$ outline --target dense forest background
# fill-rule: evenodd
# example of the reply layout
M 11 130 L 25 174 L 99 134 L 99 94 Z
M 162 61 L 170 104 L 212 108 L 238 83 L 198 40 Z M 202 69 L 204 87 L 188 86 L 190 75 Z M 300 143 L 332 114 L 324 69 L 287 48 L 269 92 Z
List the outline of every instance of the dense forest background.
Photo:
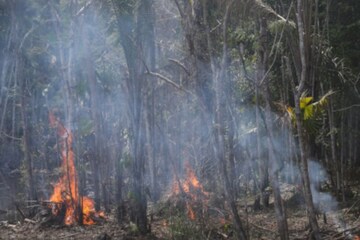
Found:
M 360 40 L 360 2 L 356 0 L 341 1 L 325 0 L 108 0 L 97 1 L 73 0 L 0 0 L 0 220 L 18 221 L 35 216 L 38 210 L 34 205 L 49 200 L 55 183 L 66 170 L 61 165 L 60 135 L 49 121 L 49 114 L 54 114 L 56 121 L 72 133 L 72 146 L 80 194 L 94 198 L 96 210 L 104 210 L 108 215 L 115 214 L 119 222 L 132 222 L 140 234 L 150 233 L 151 219 L 148 212 L 156 213 L 154 205 L 162 205 L 172 188 L 193 171 L 209 199 L 207 205 L 224 213 L 235 239 L 259 239 L 251 232 L 246 219 L 257 212 L 272 209 L 277 228 L 275 235 L 280 239 L 291 239 L 291 225 L 287 219 L 288 206 L 283 193 L 291 187 L 300 194 L 298 204 L 304 206 L 311 237 L 322 240 L 323 232 L 316 214 L 329 212 L 348 205 L 359 197 L 360 163 Z M 185 235 L 171 235 L 175 239 L 190 239 L 183 229 Z M 197 210 L 197 218 L 207 219 L 203 211 Z M 192 227 L 194 232 L 202 232 L 205 226 Z M 205 238 L 209 235 L 193 235 L 195 239 Z

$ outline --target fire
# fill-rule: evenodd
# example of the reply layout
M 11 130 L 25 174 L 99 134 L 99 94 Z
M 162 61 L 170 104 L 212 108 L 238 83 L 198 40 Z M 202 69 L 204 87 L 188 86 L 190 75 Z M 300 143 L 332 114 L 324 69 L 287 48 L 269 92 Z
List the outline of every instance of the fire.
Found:
M 188 214 L 189 219 L 194 220 L 196 219 L 196 215 L 194 210 L 192 206 L 195 203 L 203 200 L 205 202 L 201 204 L 206 206 L 207 198 L 209 194 L 209 193 L 205 191 L 202 185 L 199 181 L 194 171 L 188 162 L 185 163 L 186 175 L 186 179 L 182 181 L 178 180 L 175 179 L 174 182 L 172 190 L 176 195 L 181 193 L 182 191 L 186 194 L 188 198 L 186 200 L 187 216 Z
M 59 181 L 55 184 L 53 193 L 49 200 L 55 204 L 52 207 L 52 214 L 57 215 L 62 211 L 58 208 L 58 204 L 65 205 L 66 209 L 65 213 L 64 222 L 67 225 L 71 225 L 78 221 L 79 221 L 79 210 L 82 205 L 82 223 L 85 225 L 91 225 L 95 223 L 91 217 L 92 215 L 104 217 L 104 213 L 102 212 L 96 213 L 94 206 L 94 202 L 91 198 L 79 196 L 77 180 L 77 174 L 74 162 L 74 153 L 72 149 L 72 133 L 61 124 L 60 120 L 59 122 L 51 111 L 49 114 L 50 127 L 57 128 L 57 133 L 59 137 L 59 148 L 61 152 L 62 164 L 61 166 L 63 174 Z
M 209 193 L 205 191 L 197 178 L 195 173 L 188 162 L 185 163 L 186 175 L 187 176 L 186 178 L 181 184 L 180 180 L 179 182 L 174 181 L 173 191 L 175 194 L 179 194 L 180 192 L 179 184 L 180 184 L 182 189 L 185 193 L 190 194 L 194 196 L 194 198 L 198 198 L 197 197 L 194 193 L 195 192 L 199 192 L 203 194 L 204 195 L 208 196 Z
M 186 205 L 188 212 L 187 211 L 188 216 L 191 220 L 195 220 L 196 218 L 195 212 L 194 211 L 189 203 L 186 203 Z

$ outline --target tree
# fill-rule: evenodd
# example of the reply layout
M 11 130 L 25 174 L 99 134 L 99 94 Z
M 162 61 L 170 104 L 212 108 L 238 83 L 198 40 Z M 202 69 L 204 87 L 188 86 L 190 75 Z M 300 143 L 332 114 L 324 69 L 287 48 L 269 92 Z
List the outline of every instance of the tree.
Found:
M 309 33 L 308 29 L 304 29 L 304 17 L 306 17 L 307 11 L 304 11 L 303 0 L 297 0 L 297 8 L 296 12 L 299 41 L 299 54 L 301 65 L 301 71 L 299 77 L 299 83 L 297 87 L 293 86 L 294 97 L 295 107 L 295 114 L 296 118 L 297 132 L 299 137 L 299 141 L 301 161 L 301 173 L 304 190 L 305 200 L 308 212 L 309 222 L 315 239 L 321 239 L 314 206 L 310 184 L 308 165 L 308 154 L 306 150 L 306 139 L 304 135 L 303 124 L 303 119 L 301 115 L 300 103 L 300 99 L 303 93 L 305 84 L 307 80 L 307 57 L 306 52 L 308 49 L 304 38 L 305 34 L 308 35 Z
M 135 222 L 139 228 L 140 232 L 145 233 L 148 231 L 147 220 L 147 206 L 144 177 L 145 171 L 145 147 L 146 125 L 145 127 L 146 118 L 144 110 L 146 108 L 144 92 L 147 88 L 147 79 L 144 74 L 147 67 L 153 65 L 154 57 L 153 51 L 154 49 L 154 38 L 153 34 L 154 28 L 152 20 L 153 14 L 152 6 L 153 2 L 150 0 L 144 1 L 128 1 L 113 3 L 116 8 L 121 43 L 125 54 L 129 74 L 126 80 L 126 87 L 129 94 L 128 104 L 128 108 L 130 120 L 131 148 L 133 184 L 132 189 L 132 199 L 133 203 L 131 211 Z
M 339 2 L 327 0 L 308 1 L 214 0 L 164 0 L 50 1 L 40 0 L 23 2 L 2 0 L 0 4 L 0 81 L 0 181 L 0 194 L 8 194 L 8 201 L 0 201 L 0 210 L 20 207 L 29 200 L 47 199 L 52 189 L 51 183 L 59 176 L 59 139 L 49 127 L 47 113 L 54 110 L 74 136 L 72 144 L 78 176 L 80 196 L 93 192 L 96 209 L 110 210 L 116 204 L 119 210 L 119 225 L 129 218 L 141 233 L 147 233 L 152 220 L 148 215 L 148 203 L 155 204 L 162 196 L 163 192 L 184 176 L 184 163 L 188 162 L 215 203 L 217 208 L 233 221 L 231 226 L 239 239 L 253 238 L 253 228 L 247 221 L 251 213 L 238 211 L 249 207 L 247 202 L 243 203 L 248 196 L 254 197 L 254 209 L 270 208 L 269 193 L 273 193 L 278 232 L 280 239 L 289 239 L 286 204 L 282 198 L 283 183 L 299 184 L 295 171 L 301 166 L 301 177 L 311 230 L 316 240 L 320 238 L 320 230 L 315 215 L 315 209 L 308 166 L 309 159 L 319 161 L 330 175 L 332 191 L 339 199 L 346 201 L 352 180 L 358 178 L 359 152 L 357 147 L 360 134 L 358 106 L 360 98 L 357 33 L 359 29 L 357 11 L 359 7 L 358 1 Z M 31 217 L 30 212 L 23 211 L 20 218 Z M 198 222 L 205 222 L 207 214 L 202 213 Z M 203 231 L 205 225 L 190 224 Z M 283 171 L 289 169 L 292 174 L 291 178 Z M 185 217 L 179 213 L 176 217 Z

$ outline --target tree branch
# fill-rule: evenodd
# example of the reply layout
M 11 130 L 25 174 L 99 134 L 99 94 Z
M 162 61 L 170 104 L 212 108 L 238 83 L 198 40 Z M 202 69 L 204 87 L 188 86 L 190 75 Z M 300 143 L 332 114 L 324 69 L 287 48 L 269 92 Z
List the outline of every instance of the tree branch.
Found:
M 333 110 L 333 112 L 337 112 L 344 111 L 348 110 L 354 107 L 360 107 L 360 104 L 355 104 L 353 105 L 339 109 Z
M 180 5 L 178 1 L 179 0 L 174 0 L 176 5 L 177 5 L 178 10 L 181 17 L 182 18 L 184 18 L 184 13 L 180 6 Z
M 172 62 L 178 65 L 185 71 L 187 75 L 190 75 L 190 73 L 188 69 L 186 68 L 184 64 L 183 64 L 179 61 L 175 59 L 170 58 L 168 59 L 171 63 Z

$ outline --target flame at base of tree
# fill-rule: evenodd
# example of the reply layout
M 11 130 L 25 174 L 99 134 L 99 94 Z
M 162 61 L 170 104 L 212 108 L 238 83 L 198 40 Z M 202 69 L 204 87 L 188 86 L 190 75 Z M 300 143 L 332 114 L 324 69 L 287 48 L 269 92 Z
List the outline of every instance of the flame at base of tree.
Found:
M 202 205 L 201 208 L 207 207 L 209 193 L 205 191 L 202 185 L 199 181 L 194 171 L 187 161 L 185 164 L 186 175 L 186 179 L 184 180 L 175 179 L 173 183 L 172 192 L 176 195 L 183 193 L 186 195 L 185 206 L 186 204 L 187 214 L 190 220 L 196 220 L 196 214 L 193 208 L 193 205 L 199 205 L 199 203 Z
M 53 203 L 52 208 L 52 213 L 55 215 L 59 215 L 61 210 L 59 203 L 62 207 L 64 205 L 66 209 L 65 211 L 64 222 L 67 225 L 71 225 L 77 222 L 82 218 L 82 224 L 87 225 L 95 224 L 92 216 L 104 217 L 104 212 L 95 212 L 94 202 L 91 198 L 84 196 L 80 196 L 78 191 L 77 174 L 74 162 L 74 153 L 72 149 L 72 133 L 67 129 L 64 126 L 55 116 L 51 111 L 49 114 L 50 127 L 57 129 L 57 134 L 59 138 L 59 147 L 61 154 L 62 162 L 61 166 L 62 170 L 62 176 L 54 186 L 54 191 L 49 200 Z M 80 219 L 80 211 L 82 215 Z

